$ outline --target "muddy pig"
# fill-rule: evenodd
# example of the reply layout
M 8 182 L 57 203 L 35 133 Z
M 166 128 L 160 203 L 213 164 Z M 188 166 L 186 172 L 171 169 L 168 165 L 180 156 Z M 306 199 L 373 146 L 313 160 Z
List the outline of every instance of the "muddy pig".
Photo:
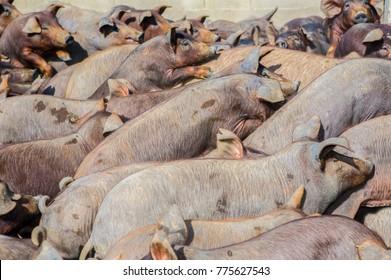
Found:
M 32 222 L 38 217 L 40 213 L 38 209 L 38 203 L 43 197 L 39 195 L 34 197 L 30 195 L 26 195 L 18 194 L 13 192 L 9 189 L 8 185 L 0 181 L 0 234 L 15 234 L 24 227 L 28 225 Z
M 10 145 L 4 145 L 0 147 L 0 179 L 8 184 L 12 191 L 35 195 L 40 194 L 47 195 L 52 198 L 59 192 L 58 183 L 63 177 L 72 175 L 84 157 L 100 142 L 104 139 L 105 135 L 121 126 L 123 123 L 116 114 L 102 113 L 98 113 L 84 122 L 76 133 L 70 134 L 62 137 L 40 140 L 36 140 Z
M 62 136 L 76 131 L 80 125 L 81 121 L 89 117 L 88 113 L 96 113 L 105 109 L 104 100 L 78 101 L 42 95 L 24 95 L 22 96 L 17 96 L 0 100 L 0 129 L 2 133 L 0 135 L 0 143 L 6 144 Z
M 342 138 L 331 138 L 320 143 L 309 141 L 299 141 L 283 149 L 273 156 L 263 158 L 239 160 L 202 159 L 184 160 L 162 164 L 139 172 L 121 181 L 107 194 L 100 207 L 94 222 L 90 243 L 95 249 L 98 258 L 102 258 L 115 243 L 126 234 L 141 227 L 155 223 L 175 203 L 181 208 L 184 219 L 216 219 L 253 217 L 274 209 L 286 202 L 300 184 L 305 186 L 306 194 L 302 208 L 305 213 L 323 213 L 329 204 L 345 191 L 365 181 L 373 169 L 372 163 L 363 159 L 341 156 L 330 149 L 336 145 L 348 147 L 347 141 Z M 303 165 L 307 168 L 296 168 Z
M 47 240 L 59 253 L 63 258 L 70 259 L 74 259 L 79 257 L 80 249 L 88 240 L 90 236 L 94 219 L 101 203 L 107 193 L 118 183 L 123 179 L 137 172 L 158 164 L 158 163 L 149 162 L 119 166 L 74 180 L 71 178 L 65 178 L 59 183 L 62 190 L 52 201 L 47 207 L 43 202 L 38 205 L 42 214 L 40 225 L 46 229 L 47 235 Z
M 10 22 L 16 18 L 21 15 L 21 14 L 13 4 L 14 0 L 1 0 L 0 3 L 0 38 L 4 30 Z
M 59 24 L 55 16 L 57 12 L 62 6 L 58 5 L 51 5 L 44 11 L 27 14 L 18 17 L 10 23 L 4 31 L 0 39 L 0 52 L 9 57 L 13 65 L 20 67 L 36 67 L 46 76 L 54 76 L 54 70 L 42 57 L 45 52 L 65 47 L 73 42 L 74 40 L 67 30 L 63 29 Z
M 330 46 L 327 52 L 326 56 L 333 57 L 338 44 L 345 32 L 354 25 L 360 23 L 380 23 L 380 17 L 382 14 L 383 4 L 383 0 L 321 0 L 321 10 L 326 14 L 326 26 L 330 40 Z
M 348 55 L 353 52 L 358 54 L 363 57 L 373 57 L 387 59 L 391 59 L 391 26 L 384 24 L 367 23 L 365 24 L 358 24 L 350 28 L 344 35 L 341 39 L 336 49 L 334 56 L 337 57 L 343 57 Z
M 308 86 L 300 92 L 280 110 L 243 141 L 245 146 L 270 154 L 274 153 L 294 140 L 293 133 L 296 127 L 305 123 L 317 114 L 323 129 L 318 130 L 322 139 L 338 136 L 349 128 L 362 122 L 391 112 L 391 95 L 388 89 L 391 85 L 388 74 L 391 69 L 391 62 L 386 60 L 369 58 L 367 59 L 354 59 L 340 64 L 330 69 L 315 80 Z M 354 75 L 354 71 L 360 71 L 360 75 Z M 316 132 L 313 139 L 319 137 Z M 361 81 L 365 76 L 365 84 Z
M 125 124 L 123 128 L 112 134 L 86 157 L 80 165 L 75 175 L 76 178 L 122 164 L 144 161 L 164 161 L 195 157 L 200 155 L 206 150 L 215 148 L 216 134 L 219 128 L 225 128 L 234 132 L 242 139 L 250 133 L 271 115 L 274 111 L 268 104 L 284 102 L 284 96 L 277 81 L 263 78 L 249 74 L 238 74 L 230 76 L 205 81 L 186 86 L 181 93 Z
M 236 244 L 212 250 L 201 250 L 196 248 L 179 246 L 175 246 L 174 249 L 180 259 L 196 260 L 201 259 L 254 260 L 261 260 L 263 259 L 274 260 L 359 260 L 355 245 L 367 239 L 374 239 L 384 246 L 384 244 L 378 235 L 356 221 L 348 218 L 330 215 L 332 216 L 328 216 L 310 217 L 292 221 L 269 231 L 250 240 Z M 167 259 L 177 259 L 174 252 L 163 239 L 152 242 L 151 251 L 153 256 L 156 249 L 156 255 Z
M 150 244 L 154 236 L 165 237 L 170 241 L 170 244 L 191 246 L 202 249 L 206 249 L 217 248 L 241 242 L 250 239 L 287 222 L 307 216 L 299 210 L 304 193 L 304 188 L 300 187 L 292 196 L 290 200 L 282 206 L 264 214 L 253 218 L 244 219 L 204 220 L 184 220 L 181 213 L 180 209 L 175 205 L 170 208 L 168 213 L 155 225 L 151 225 L 134 231 L 125 236 L 113 246 L 107 254 L 104 259 L 142 259 L 149 255 Z M 83 252 L 80 258 L 83 259 Z

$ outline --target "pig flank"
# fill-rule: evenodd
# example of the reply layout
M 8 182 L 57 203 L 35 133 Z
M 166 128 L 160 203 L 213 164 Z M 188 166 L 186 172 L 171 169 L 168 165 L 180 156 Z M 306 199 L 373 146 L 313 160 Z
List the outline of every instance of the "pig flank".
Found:
M 200 155 L 207 149 L 215 146 L 216 140 L 216 134 L 219 128 L 224 128 L 234 131 L 242 140 L 274 112 L 265 104 L 260 102 L 255 94 L 258 88 L 268 90 L 278 102 L 284 100 L 278 82 L 249 74 L 238 74 L 193 84 L 186 87 L 181 93 L 127 123 L 120 129 L 111 135 L 87 156 L 78 168 L 75 177 L 79 177 L 121 164 L 140 161 L 163 161 L 194 157 Z M 170 132 L 175 128 L 178 133 Z M 174 112 L 168 115 L 167 112 Z
M 84 125 L 75 133 L 63 137 L 41 140 L 32 141 L 11 145 L 5 145 L 0 148 L 0 179 L 8 184 L 11 190 L 16 192 L 34 195 L 43 194 L 53 197 L 59 192 L 58 183 L 63 177 L 72 175 L 82 160 L 98 143 L 104 139 L 103 133 L 105 122 L 108 118 L 107 113 L 98 113 L 97 115 L 86 121 Z
M 292 142 L 292 133 L 297 126 L 303 124 L 315 115 L 319 116 L 324 129 L 324 139 L 337 136 L 349 128 L 369 119 L 391 112 L 391 96 L 390 92 L 391 84 L 388 74 L 391 69 L 390 61 L 369 58 L 364 60 L 356 59 L 341 64 L 329 70 L 304 89 L 281 110 L 277 111 L 271 118 L 244 140 L 243 145 L 266 153 L 272 154 Z M 360 75 L 351 75 L 353 69 L 360 71 Z
M 360 243 L 367 239 L 374 239 L 384 246 L 384 244 L 379 236 L 361 224 L 345 217 L 333 216 L 321 216 L 319 217 L 311 217 L 293 221 L 278 227 L 262 235 L 256 237 L 248 241 L 225 247 L 208 251 L 204 251 L 189 247 L 180 247 L 178 246 L 174 249 L 181 249 L 183 256 L 187 259 L 228 259 L 232 260 L 251 259 L 292 260 L 327 260 L 331 259 L 344 260 L 358 260 L 358 255 L 356 249 L 356 244 Z
M 47 231 L 47 241 L 56 249 L 57 249 L 63 258 L 72 259 L 79 257 L 79 248 L 87 242 L 92 230 L 92 226 L 102 200 L 109 191 L 118 183 L 123 179 L 137 172 L 155 165 L 158 163 L 146 162 L 148 163 L 131 164 L 117 167 L 83 177 L 74 181 L 69 184 L 56 196 L 48 207 L 40 208 L 42 215 L 40 223 Z
M 6 144 L 62 136 L 76 131 L 80 124 L 80 119 L 88 117 L 87 113 L 93 113 L 105 110 L 103 100 L 79 101 L 65 99 L 42 95 L 24 95 L 0 100 L 0 129 L 2 132 L 0 135 L 0 143 Z
M 159 217 L 168 211 L 172 204 L 177 204 L 182 211 L 184 219 L 219 219 L 241 217 L 254 217 L 284 204 L 296 189 L 298 185 L 304 184 L 306 192 L 303 208 L 304 213 L 322 213 L 343 191 L 364 181 L 372 169 L 370 162 L 362 161 L 360 170 L 332 157 L 326 160 L 324 171 L 321 171 L 310 155 L 312 150 L 320 147 L 320 143 L 310 142 L 297 142 L 282 150 L 277 154 L 263 159 L 229 160 L 215 160 L 209 159 L 181 161 L 164 164 L 144 170 L 125 179 L 112 189 L 103 201 L 96 217 L 91 236 L 92 243 L 97 253 L 98 258 L 102 258 L 107 252 L 111 246 L 127 233 L 140 227 L 155 223 Z M 307 168 L 298 170 L 297 166 L 304 166 Z M 142 220 L 139 213 L 143 213 Z

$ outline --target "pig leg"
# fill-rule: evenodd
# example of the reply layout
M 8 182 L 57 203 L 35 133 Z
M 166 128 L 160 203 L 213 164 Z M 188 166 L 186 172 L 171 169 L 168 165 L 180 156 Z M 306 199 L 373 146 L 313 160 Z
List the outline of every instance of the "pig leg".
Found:
M 34 53 L 31 49 L 27 48 L 22 51 L 22 55 L 23 59 L 29 62 L 33 65 L 39 68 L 40 70 L 45 76 L 50 77 L 54 75 L 54 69 L 40 56 Z
M 213 74 L 210 68 L 206 66 L 189 66 L 187 67 L 179 68 L 174 70 L 172 73 L 171 79 L 173 82 L 185 80 L 194 77 L 200 79 L 204 79 L 209 77 Z

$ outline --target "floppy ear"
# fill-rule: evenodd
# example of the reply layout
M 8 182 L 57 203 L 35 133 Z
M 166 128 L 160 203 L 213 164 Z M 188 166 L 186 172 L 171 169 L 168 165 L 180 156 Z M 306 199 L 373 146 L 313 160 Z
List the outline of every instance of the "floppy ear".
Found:
M 314 115 L 310 120 L 303 124 L 298 126 L 294 129 L 292 137 L 294 142 L 305 140 L 318 141 L 323 129 L 320 118 L 318 115 Z
M 178 259 L 171 245 L 168 241 L 167 239 L 160 239 L 155 235 L 152 240 L 150 248 L 151 255 L 154 260 L 176 260 Z
M 377 28 L 378 29 L 371 30 L 365 37 L 363 41 L 363 43 L 372 43 L 374 42 L 383 40 L 384 33 L 383 32 L 381 29 Z
M 243 157 L 246 152 L 245 148 L 243 146 L 242 142 L 238 136 L 232 132 L 228 130 L 221 128 L 220 128 L 218 133 L 217 134 L 217 154 L 223 157 L 223 158 L 227 158 L 238 159 Z
M 266 35 L 270 45 L 273 46 L 275 46 L 277 37 L 278 37 L 278 32 L 277 30 L 271 22 L 269 22 L 266 27 Z
M 337 138 L 330 138 L 325 140 L 318 144 L 318 147 L 316 148 L 315 155 L 315 159 L 321 170 L 324 170 L 325 164 L 325 159 L 326 159 L 329 152 L 336 146 L 338 146 L 346 149 L 350 151 L 352 151 L 350 148 L 348 140 L 345 138 L 339 137 L 335 137 Z
M 325 13 L 326 17 L 328 18 L 332 18 L 337 15 L 341 13 L 344 2 L 344 0 L 321 0 L 321 5 L 320 7 L 322 12 Z
M 38 226 L 34 228 L 31 234 L 31 239 L 32 243 L 36 246 L 40 246 L 41 245 L 43 241 L 47 239 L 47 233 L 45 228 L 41 226 Z
M 169 44 L 175 49 L 177 44 L 176 35 L 176 27 L 171 27 L 169 31 L 167 32 L 166 37 L 166 42 Z
M 370 4 L 374 7 L 379 16 L 382 16 L 383 12 L 383 2 L 385 1 L 381 0 L 370 0 Z
M 104 134 L 112 132 L 116 130 L 122 126 L 124 124 L 118 115 L 114 114 L 111 114 L 107 119 L 104 126 L 103 133 Z
M 155 234 L 158 239 L 162 239 L 162 236 L 168 240 L 170 244 L 177 245 L 184 245 L 188 237 L 188 232 L 186 224 L 178 206 L 174 204 L 163 217 L 158 223 L 155 230 Z
M 151 10 L 158 12 L 161 16 L 167 8 L 171 8 L 173 6 L 165 5 L 160 5 L 156 7 Z
M 28 35 L 39 34 L 42 32 L 41 26 L 37 18 L 35 17 L 30 17 L 23 28 L 22 31 L 28 34 Z
M 262 58 L 268 54 L 273 51 L 273 49 L 267 50 L 266 51 L 262 48 L 259 46 L 255 48 L 254 48 L 240 65 L 240 73 L 258 73 L 260 67 L 264 66 L 258 62 L 262 59 Z
M 109 98 L 110 99 L 118 97 L 127 96 L 131 93 L 135 92 L 135 90 L 132 84 L 128 81 L 124 79 L 108 79 L 108 83 L 110 95 Z
M 54 16 L 56 16 L 57 13 L 60 8 L 64 8 L 64 6 L 58 3 L 54 3 L 56 4 L 53 4 L 49 6 L 47 6 L 49 7 L 45 10 L 50 13 Z
M 105 17 L 101 19 L 99 23 L 99 32 L 103 34 L 104 34 L 105 37 L 112 31 L 114 30 L 116 26 L 112 18 L 108 17 Z
M 185 20 L 178 26 L 178 30 L 185 32 L 191 35 L 193 34 L 193 27 L 190 21 L 189 20 Z
M 261 101 L 264 101 L 272 103 L 276 103 L 284 101 L 285 99 L 284 95 L 281 89 L 280 83 L 278 81 L 270 79 L 263 79 L 262 84 L 260 84 L 257 88 L 255 92 L 256 97 Z

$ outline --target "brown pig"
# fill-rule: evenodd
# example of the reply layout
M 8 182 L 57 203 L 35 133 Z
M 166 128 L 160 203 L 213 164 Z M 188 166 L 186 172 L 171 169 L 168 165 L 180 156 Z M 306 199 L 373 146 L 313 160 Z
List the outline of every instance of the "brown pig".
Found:
M 205 27 L 204 22 L 205 22 L 206 16 L 201 16 L 201 17 L 194 19 L 187 19 L 173 22 L 171 25 L 187 32 L 200 42 L 209 43 L 217 42 L 221 40 L 221 37 L 216 34 Z
M 118 165 L 132 162 L 147 161 L 164 161 L 199 156 L 208 149 L 214 148 L 216 140 L 216 134 L 219 128 L 225 128 L 233 131 L 242 139 L 248 135 L 274 112 L 268 104 L 276 103 L 280 104 L 284 100 L 284 96 L 277 81 L 260 77 L 250 74 L 239 74 L 216 79 L 212 79 L 186 86 L 181 93 L 125 124 L 123 128 L 112 134 L 84 159 L 77 171 L 75 177 L 77 178 Z
M 254 238 L 247 241 L 232 245 L 210 250 L 201 250 L 196 248 L 183 246 L 175 246 L 173 251 L 164 239 L 152 241 L 151 250 L 151 254 L 158 256 L 163 259 L 180 259 L 201 260 L 205 259 L 216 260 L 317 260 L 355 260 L 359 259 L 356 249 L 356 244 L 360 243 L 368 239 L 373 239 L 383 246 L 385 246 L 380 237 L 375 233 L 356 221 L 345 217 L 330 215 L 332 216 L 325 216 L 311 217 L 295 220 L 280 226 Z M 178 253 L 175 255 L 174 249 Z
M 344 35 L 341 39 L 337 47 L 335 52 L 334 57 L 343 57 L 348 55 L 353 52 L 363 57 L 370 57 L 387 59 L 391 59 L 391 26 L 386 24 L 364 23 L 362 24 L 357 24 L 350 28 Z
M 36 140 L 10 145 L 4 145 L 0 147 L 0 179 L 8 184 L 12 191 L 35 195 L 40 194 L 48 195 L 53 198 L 59 191 L 58 184 L 61 179 L 66 176 L 72 175 L 84 157 L 100 142 L 104 139 L 105 135 L 121 126 L 123 124 L 117 115 L 104 112 L 96 115 L 86 120 L 76 132 L 62 137 L 40 140 Z
M 36 218 L 38 217 L 40 213 L 38 209 L 38 204 L 42 197 L 40 196 L 23 195 L 15 193 L 11 191 L 6 183 L 0 181 L 0 234 L 15 234 L 24 227 L 28 225 Z
M 158 224 L 147 226 L 129 233 L 114 245 L 107 254 L 104 259 L 111 260 L 109 259 L 135 260 L 144 258 L 149 255 L 150 245 L 154 235 L 163 236 L 170 240 L 170 244 L 192 246 L 197 248 L 204 249 L 218 248 L 247 240 L 264 233 L 280 225 L 296 219 L 302 218 L 306 216 L 300 209 L 301 201 L 304 194 L 304 187 L 300 187 L 292 196 L 289 201 L 279 208 L 275 209 L 256 217 L 245 219 L 200 220 L 196 219 L 192 220 L 184 220 L 180 210 L 176 205 L 172 206 L 167 213 Z M 83 259 L 85 251 L 84 249 L 79 259 Z
M 11 22 L 4 31 L 0 39 L 0 52 L 9 57 L 13 65 L 20 67 L 37 67 L 46 76 L 54 76 L 54 70 L 41 56 L 46 52 L 65 47 L 74 41 L 73 37 L 69 33 L 69 32 L 60 26 L 55 16 L 61 6 L 57 5 L 51 5 L 46 10 L 39 12 L 27 14 L 20 16 Z
M 383 0 L 321 0 L 321 9 L 325 14 L 327 19 L 326 26 L 329 30 L 328 30 L 330 41 L 330 46 L 327 52 L 326 56 L 333 57 L 338 44 L 345 32 L 354 25 L 360 23 L 380 23 L 380 17 L 382 14 Z
M 24 95 L 22 96 L 17 96 L 0 100 L 0 143 L 6 144 L 62 136 L 76 131 L 80 125 L 81 121 L 91 116 L 91 114 L 105 110 L 104 100 L 78 101 L 43 95 Z
M 13 4 L 14 0 L 1 0 L 0 3 L 0 38 L 4 30 L 10 22 L 16 18 L 21 15 L 21 14 Z

